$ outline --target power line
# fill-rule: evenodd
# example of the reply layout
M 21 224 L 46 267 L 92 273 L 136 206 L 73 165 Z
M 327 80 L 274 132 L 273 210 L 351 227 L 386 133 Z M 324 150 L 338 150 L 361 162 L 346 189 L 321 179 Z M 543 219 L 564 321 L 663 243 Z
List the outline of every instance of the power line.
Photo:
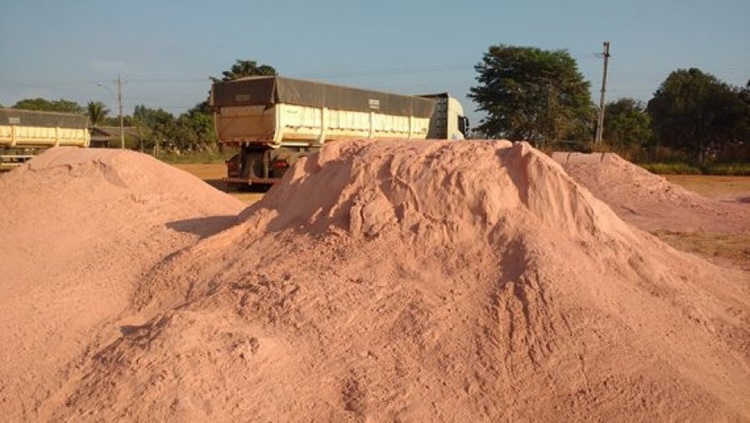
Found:
M 330 78 L 354 78 L 390 75 L 406 75 L 449 72 L 464 70 L 473 71 L 473 65 L 459 64 L 444 64 L 440 65 L 428 65 L 412 67 L 399 67 L 363 70 L 354 70 L 343 72 L 326 72 L 298 77 L 307 79 Z M 615 70 L 611 75 L 619 80 L 650 81 L 656 80 L 661 81 L 672 70 L 660 69 L 640 69 L 638 70 Z M 0 74 L 0 84 L 37 88 L 84 85 L 90 85 L 97 82 L 96 80 L 48 80 L 31 82 L 8 79 L 2 79 L 4 75 Z M 173 77 L 129 77 L 127 81 L 135 83 L 173 83 L 210 82 L 209 78 L 205 76 Z M 728 67 L 705 69 L 707 73 L 737 76 L 750 75 L 750 68 L 741 66 L 730 66 Z

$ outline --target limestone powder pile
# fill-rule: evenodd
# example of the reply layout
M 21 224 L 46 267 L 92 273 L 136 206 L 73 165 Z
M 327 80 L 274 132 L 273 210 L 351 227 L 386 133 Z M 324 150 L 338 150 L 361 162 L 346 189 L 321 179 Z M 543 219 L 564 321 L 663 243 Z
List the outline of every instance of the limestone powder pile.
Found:
M 611 421 L 750 421 L 750 287 L 746 275 L 673 250 L 655 238 L 623 222 L 608 206 L 575 182 L 558 163 L 524 143 L 423 141 L 365 142 L 336 142 L 299 162 L 262 200 L 241 212 L 230 227 L 225 218 L 237 205 L 216 193 L 162 198 L 140 202 L 104 190 L 91 195 L 105 197 L 112 212 L 90 218 L 89 226 L 135 207 L 129 223 L 106 236 L 76 239 L 82 257 L 99 253 L 112 277 L 96 298 L 112 290 L 125 293 L 110 313 L 77 331 L 64 328 L 55 342 L 76 344 L 76 353 L 48 363 L 25 330 L 24 318 L 51 319 L 64 308 L 85 316 L 96 301 L 78 302 L 75 288 L 57 288 L 55 312 L 30 292 L 45 292 L 44 278 L 24 279 L 27 298 L 5 304 L 5 322 L 18 328 L 3 346 L 0 411 L 17 419 L 75 421 Z M 91 286 L 103 271 L 90 259 L 84 266 L 52 264 L 37 275 L 57 273 Z M 15 354 L 12 363 L 30 369 L 45 361 L 29 397 L 14 394 L 21 384 L 6 358 Z M 146 159 L 134 158 L 119 173 L 163 172 L 162 189 L 192 186 L 162 168 L 134 170 Z M 99 243 L 122 246 L 142 263 L 134 268 L 98 247 Z M 7 211 L 14 219 L 0 228 L 12 233 L 18 225 L 30 225 L 18 207 Z M 42 244 L 40 235 L 17 254 L 26 261 Z M 62 177 L 61 188 L 76 184 L 75 165 Z M 94 169 L 82 179 L 107 180 Z M 72 219 L 62 218 L 59 224 L 73 229 Z M 192 218 L 177 213 L 182 209 L 192 210 Z M 90 335 L 76 338 L 84 328 Z
M 232 197 L 216 190 L 194 177 L 164 164 L 148 156 L 128 151 L 66 148 L 48 150 L 20 168 L 0 176 L 0 308 L 0 405 L 1 421 L 45 421 L 50 410 L 59 408 L 65 401 L 64 388 L 81 376 L 79 369 L 102 346 L 121 336 L 119 318 L 129 308 L 133 290 L 140 278 L 165 257 L 195 243 L 199 239 L 230 226 L 244 205 Z
M 613 153 L 596 153 L 590 154 L 559 152 L 551 155 L 575 181 L 590 190 L 597 197 L 609 205 L 622 219 L 645 230 L 665 230 L 679 232 L 710 232 L 725 233 L 750 232 L 750 208 L 740 204 L 714 201 L 671 183 L 661 176 L 653 174 L 644 169 L 625 160 Z

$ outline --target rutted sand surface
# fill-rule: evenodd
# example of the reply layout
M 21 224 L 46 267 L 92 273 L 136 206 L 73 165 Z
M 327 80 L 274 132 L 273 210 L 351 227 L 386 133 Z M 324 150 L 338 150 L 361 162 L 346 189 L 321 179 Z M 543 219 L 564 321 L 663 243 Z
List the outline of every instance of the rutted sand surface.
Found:
M 524 144 L 501 142 L 355 142 L 337 142 L 300 163 L 262 199 L 232 219 L 241 210 L 237 202 L 174 170 L 136 154 L 78 159 L 80 151 L 59 151 L 57 160 L 79 162 L 60 167 L 46 155 L 33 160 L 30 167 L 0 177 L 0 189 L 21 199 L 3 206 L 0 231 L 12 235 L 2 246 L 2 272 L 13 277 L 2 282 L 4 315 L 0 367 L 0 412 L 14 420 L 279 421 L 750 421 L 750 286 L 746 273 L 723 268 L 678 252 L 621 220 L 611 209 L 571 179 L 555 161 Z M 94 204 L 97 212 L 83 222 L 79 214 Z M 59 213 L 54 225 L 41 218 Z

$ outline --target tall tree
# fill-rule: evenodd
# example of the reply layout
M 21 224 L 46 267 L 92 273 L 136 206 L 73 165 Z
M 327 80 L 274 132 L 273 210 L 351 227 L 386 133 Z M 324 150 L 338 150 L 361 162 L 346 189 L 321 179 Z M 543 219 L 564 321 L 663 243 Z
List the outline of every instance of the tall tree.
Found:
M 141 141 L 140 149 L 143 151 L 148 149 L 153 150 L 157 155 L 159 150 L 167 148 L 176 148 L 175 137 L 175 119 L 173 115 L 162 109 L 153 109 L 149 108 L 144 105 L 137 105 L 134 110 L 133 117 L 136 123 Z
M 750 104 L 750 81 L 749 79 L 745 86 L 741 91 L 740 94 L 740 98 L 745 102 L 749 104 Z
M 737 136 L 737 140 L 731 144 L 725 153 L 727 159 L 734 161 L 750 161 L 750 79 L 740 91 L 739 97 L 743 104 L 744 112 L 736 129 Z
M 87 105 L 87 114 L 92 126 L 96 126 L 103 123 L 109 112 L 104 103 L 100 101 L 89 101 Z
M 216 137 L 214 127 L 213 116 L 194 110 L 189 112 L 181 114 L 176 121 L 176 132 L 174 138 L 177 142 L 176 147 L 182 150 L 198 150 L 203 151 L 213 149 L 216 144 Z
M 265 75 L 277 75 L 276 69 L 268 65 L 258 65 L 256 61 L 248 60 L 243 60 L 237 59 L 234 65 L 229 70 L 222 72 L 222 78 L 211 77 L 210 79 L 214 82 L 225 81 L 229 81 L 246 76 Z
M 17 102 L 13 107 L 17 109 L 57 112 L 83 114 L 84 112 L 84 108 L 75 102 L 63 99 L 52 101 L 41 98 L 36 98 L 34 99 L 24 99 Z
M 594 109 L 589 90 L 589 84 L 578 70 L 576 62 L 565 50 L 548 51 L 532 47 L 497 45 L 490 47 L 476 67 L 478 85 L 471 88 L 469 96 L 479 105 L 478 109 L 487 112 L 487 117 L 481 121 L 478 129 L 493 138 L 500 137 L 515 140 L 529 140 L 536 146 L 542 146 L 546 143 L 570 138 L 590 140 L 594 114 Z
M 622 98 L 607 104 L 604 125 L 604 139 L 608 145 L 618 148 L 624 148 L 643 147 L 651 140 L 652 136 L 650 125 L 650 116 L 646 113 L 644 104 L 632 98 Z
M 651 117 L 654 131 L 662 145 L 685 152 L 691 156 L 699 163 L 704 163 L 708 157 L 719 157 L 724 149 L 732 149 L 735 144 L 749 141 L 743 137 L 743 124 L 748 118 L 748 105 L 743 101 L 739 90 L 698 69 L 692 68 L 687 70 L 681 69 L 672 72 L 657 90 L 648 105 L 647 110 Z

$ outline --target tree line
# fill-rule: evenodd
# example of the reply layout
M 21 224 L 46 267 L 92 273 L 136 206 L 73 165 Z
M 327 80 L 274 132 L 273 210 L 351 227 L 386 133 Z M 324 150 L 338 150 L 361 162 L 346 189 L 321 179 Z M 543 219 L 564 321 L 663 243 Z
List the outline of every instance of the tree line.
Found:
M 591 99 L 590 86 L 578 69 L 577 63 L 566 50 L 545 50 L 534 47 L 491 45 L 475 67 L 477 84 L 471 88 L 469 96 L 486 115 L 474 130 L 477 137 L 530 141 L 535 146 L 546 150 L 571 149 L 587 151 L 593 149 L 616 151 L 630 160 L 651 161 L 675 159 L 702 164 L 708 161 L 750 162 L 750 80 L 744 88 L 732 86 L 698 69 L 679 69 L 672 72 L 662 83 L 649 101 L 643 102 L 630 98 L 620 98 L 608 103 L 605 108 L 602 145 L 593 145 L 599 109 Z M 217 142 L 213 127 L 212 112 L 207 100 L 176 117 L 164 110 L 137 105 L 132 114 L 124 117 L 125 125 L 138 128 L 140 144 L 129 146 L 144 151 L 159 149 L 178 151 L 203 151 L 216 149 Z M 93 126 L 119 126 L 119 120 L 100 102 L 89 102 L 85 107 L 67 100 L 51 101 L 39 98 L 18 101 L 14 108 L 87 114 Z M 276 75 L 276 68 L 249 60 L 237 60 L 231 68 L 212 81 L 226 81 L 249 75 Z
M 592 102 L 589 83 L 578 70 L 575 60 L 564 50 L 549 51 L 531 47 L 498 45 L 490 47 L 476 67 L 478 84 L 471 88 L 470 96 L 487 115 L 476 128 L 487 138 L 506 138 L 512 140 L 528 140 L 538 147 L 552 150 L 568 148 L 613 150 L 632 160 L 653 161 L 676 159 L 701 164 L 711 161 L 736 162 L 750 162 L 750 81 L 743 87 L 733 87 L 698 69 L 679 69 L 671 72 L 658 88 L 651 99 L 646 103 L 630 98 L 620 98 L 605 105 L 602 145 L 593 145 L 598 107 Z

